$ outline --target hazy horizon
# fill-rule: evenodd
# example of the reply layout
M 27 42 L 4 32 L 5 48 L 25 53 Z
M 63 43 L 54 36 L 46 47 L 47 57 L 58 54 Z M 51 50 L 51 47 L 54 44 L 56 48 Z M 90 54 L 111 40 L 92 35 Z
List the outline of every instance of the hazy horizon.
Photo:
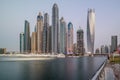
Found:
M 113 1 L 105 0 L 107 1 L 101 0 L 97 1 L 83 0 L 73 0 L 69 1 L 65 0 L 18 0 L 20 1 L 14 0 L 0 0 L 0 13 L 1 11 L 0 20 L 0 48 L 7 48 L 7 51 L 19 51 L 19 34 L 22 32 L 24 32 L 24 21 L 27 20 L 30 22 L 30 32 L 31 34 L 34 30 L 35 25 L 37 21 L 37 15 L 38 15 L 40 11 L 42 14 L 47 12 L 49 15 L 50 24 L 51 26 L 52 14 L 52 8 L 54 3 L 58 3 L 57 4 L 59 8 L 59 19 L 63 16 L 65 20 L 68 25 L 68 22 L 72 22 L 73 23 L 74 33 L 74 42 L 76 42 L 76 32 L 79 28 L 79 25 L 84 31 L 84 37 L 85 49 L 87 45 L 86 37 L 87 19 L 87 14 L 88 8 L 96 9 L 95 10 L 95 46 L 94 50 L 97 48 L 101 47 L 101 45 L 110 45 L 111 43 L 111 36 L 113 35 L 117 35 L 118 37 L 118 42 L 120 42 L 120 19 L 120 8 L 119 10 L 120 4 L 119 6 L 120 1 L 117 0 Z

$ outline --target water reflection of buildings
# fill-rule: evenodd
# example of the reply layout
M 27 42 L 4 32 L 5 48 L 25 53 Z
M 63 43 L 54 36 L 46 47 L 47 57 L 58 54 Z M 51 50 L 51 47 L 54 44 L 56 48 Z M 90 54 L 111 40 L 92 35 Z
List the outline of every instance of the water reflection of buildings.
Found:
M 75 80 L 79 80 L 79 78 L 77 76 L 79 75 L 80 77 L 80 73 L 78 68 L 79 68 L 78 64 L 79 66 L 78 62 L 79 64 L 78 59 L 73 58 L 75 59 L 73 59 L 68 59 L 65 66 L 66 68 L 66 74 L 67 72 L 66 76 L 66 80 L 72 80 L 70 79 Z

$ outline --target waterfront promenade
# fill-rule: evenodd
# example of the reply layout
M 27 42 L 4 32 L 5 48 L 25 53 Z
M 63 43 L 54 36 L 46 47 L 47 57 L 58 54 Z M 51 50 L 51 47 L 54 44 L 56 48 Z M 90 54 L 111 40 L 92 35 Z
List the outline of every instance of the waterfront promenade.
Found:
M 120 63 L 110 63 L 109 60 L 104 70 L 105 72 L 105 74 L 106 80 L 116 80 L 120 80 Z M 114 78 L 115 79 L 113 79 L 113 78 Z

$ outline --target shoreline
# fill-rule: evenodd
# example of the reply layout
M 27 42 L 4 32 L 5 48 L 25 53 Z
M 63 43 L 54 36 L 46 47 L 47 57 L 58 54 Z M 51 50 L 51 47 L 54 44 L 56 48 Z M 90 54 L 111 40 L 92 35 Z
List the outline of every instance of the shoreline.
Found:
M 3 62 L 6 61 L 26 61 L 39 60 L 52 60 L 56 58 L 40 58 L 42 57 L 38 58 L 28 58 L 24 57 L 26 58 L 21 57 L 23 58 L 19 58 L 15 57 L 17 58 L 8 58 L 0 59 L 0 63 L 2 60 Z
M 0 54 L 0 61 L 24 61 L 37 60 L 52 60 L 56 58 L 65 58 L 65 56 L 63 55 L 54 55 L 46 54 L 48 55 L 44 54 Z

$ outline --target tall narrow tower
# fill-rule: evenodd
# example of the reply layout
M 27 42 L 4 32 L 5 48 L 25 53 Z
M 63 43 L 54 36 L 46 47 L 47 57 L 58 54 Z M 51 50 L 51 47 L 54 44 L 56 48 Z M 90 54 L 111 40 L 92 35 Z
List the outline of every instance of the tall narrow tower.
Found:
M 66 51 L 66 21 L 65 23 L 63 16 L 60 20 L 60 53 L 65 53 Z
M 24 52 L 30 52 L 31 45 L 30 44 L 30 26 L 28 21 L 26 20 L 25 19 L 25 23 L 24 36 Z
M 49 18 L 48 13 L 45 13 L 44 16 L 44 22 L 43 35 L 43 53 L 47 53 L 47 51 L 48 45 L 47 45 L 49 41 L 49 35 L 48 34 L 49 30 L 48 32 L 49 24 Z
M 117 39 L 117 35 L 113 36 L 111 38 L 111 51 L 112 53 L 116 51 L 117 49 L 117 43 L 118 45 Z
M 20 53 L 23 53 L 24 51 L 24 33 L 22 31 L 20 34 Z
M 37 48 L 36 43 L 36 32 L 32 32 L 31 41 L 31 51 L 32 53 L 36 53 L 36 46 Z
M 87 49 L 88 53 L 92 53 L 93 55 L 94 51 L 94 44 L 95 32 L 95 28 L 94 30 L 95 26 L 95 11 L 93 9 L 89 9 L 88 11 L 87 20 Z
M 42 53 L 42 42 L 43 38 L 42 40 L 43 30 L 43 17 L 41 13 L 39 13 L 39 15 L 37 17 L 37 51 L 38 53 Z
M 84 33 L 82 29 L 79 29 L 77 32 L 77 52 L 82 55 L 84 54 Z
M 59 45 L 58 47 L 59 41 L 58 42 L 59 38 L 58 40 L 59 36 L 58 38 L 59 35 L 59 10 L 57 5 L 56 2 L 53 6 L 52 11 L 52 53 L 55 54 L 59 52 Z
M 67 39 L 67 53 L 69 54 L 73 53 L 73 25 L 70 21 L 68 24 Z

